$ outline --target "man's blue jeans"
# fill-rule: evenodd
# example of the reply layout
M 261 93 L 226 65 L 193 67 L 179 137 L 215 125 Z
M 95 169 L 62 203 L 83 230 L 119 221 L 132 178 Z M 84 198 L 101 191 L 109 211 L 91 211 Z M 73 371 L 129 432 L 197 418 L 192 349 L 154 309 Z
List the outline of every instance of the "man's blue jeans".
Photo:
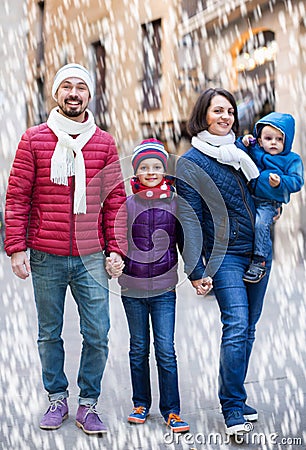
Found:
M 178 385 L 177 363 L 174 345 L 175 316 L 176 302 L 176 295 L 175 291 L 170 291 L 153 297 L 135 298 L 122 295 L 122 299 L 128 322 L 130 337 L 130 350 L 129 355 L 133 394 L 132 400 L 135 407 L 140 406 L 144 406 L 150 408 L 152 399 L 151 392 L 149 359 L 150 347 L 150 326 L 149 319 L 151 315 L 151 320 L 154 339 L 155 356 L 157 362 L 160 397 L 159 407 L 162 415 L 165 419 L 171 413 L 179 414 L 180 410 L 180 403 Z
M 106 257 L 101 253 L 80 257 L 74 256 L 58 256 L 31 249 L 30 258 L 35 299 L 38 317 L 38 347 L 42 368 L 43 383 L 51 401 L 61 396 L 68 397 L 68 381 L 64 372 L 64 350 L 62 336 L 63 321 L 66 290 L 69 285 L 73 297 L 76 302 L 80 319 L 80 329 L 83 339 L 81 357 L 78 378 L 78 385 L 80 390 L 79 403 L 83 404 L 96 402 L 100 394 L 101 382 L 108 355 L 108 332 L 110 327 L 108 281 L 104 266 Z
M 256 206 L 255 235 L 254 246 L 254 255 L 261 256 L 266 260 L 271 252 L 272 251 L 271 230 L 271 226 L 273 222 L 273 218 L 277 215 L 278 211 L 277 210 L 282 204 L 275 201 L 265 201 L 261 199 L 254 197 L 254 201 Z
M 267 274 L 258 284 L 244 283 L 242 278 L 250 263 L 250 258 L 246 257 L 227 254 L 214 277 L 214 290 L 221 313 L 221 319 L 223 326 L 220 353 L 219 396 L 225 418 L 230 411 L 237 410 L 243 411 L 243 407 L 247 397 L 244 385 L 253 344 L 255 339 L 255 328 L 262 311 L 264 297 L 269 277 L 271 265 L 271 256 L 267 262 Z

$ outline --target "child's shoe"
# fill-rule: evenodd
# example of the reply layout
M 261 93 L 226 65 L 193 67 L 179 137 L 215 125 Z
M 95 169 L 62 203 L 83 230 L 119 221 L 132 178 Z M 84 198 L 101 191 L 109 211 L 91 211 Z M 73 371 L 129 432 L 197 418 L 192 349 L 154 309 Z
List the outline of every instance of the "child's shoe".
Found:
M 137 406 L 139 407 L 134 407 L 132 412 L 131 413 L 128 417 L 128 419 L 127 419 L 129 423 L 143 424 L 146 420 L 149 414 L 149 409 L 143 406 Z
M 183 421 L 180 417 L 180 416 L 174 413 L 170 413 L 166 421 L 166 419 L 165 419 L 167 426 L 171 428 L 171 430 L 175 433 L 186 432 L 190 430 L 190 428 L 189 424 Z
M 50 402 L 50 406 L 44 415 L 40 423 L 40 429 L 53 430 L 58 429 L 62 424 L 64 420 L 68 417 L 68 410 L 67 399 L 62 397 L 58 399 Z
M 257 283 L 265 276 L 266 272 L 265 262 L 255 262 L 253 261 L 246 272 L 243 277 L 243 280 L 246 282 L 253 283 Z

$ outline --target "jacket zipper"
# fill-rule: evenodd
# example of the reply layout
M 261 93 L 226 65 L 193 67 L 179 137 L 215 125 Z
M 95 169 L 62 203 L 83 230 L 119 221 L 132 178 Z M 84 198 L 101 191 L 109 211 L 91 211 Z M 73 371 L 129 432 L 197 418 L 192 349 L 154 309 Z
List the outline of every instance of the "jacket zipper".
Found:
M 246 200 L 245 193 L 240 179 L 239 175 L 236 174 L 234 169 L 232 169 L 232 171 L 238 182 L 241 192 L 243 201 L 245 205 L 249 215 L 251 221 L 253 232 L 255 232 L 255 226 L 254 217 L 252 212 L 247 201 Z
M 148 209 L 149 215 L 149 222 L 151 226 L 150 227 L 150 236 L 152 237 L 155 225 L 154 220 L 154 215 L 152 207 L 152 204 L 149 200 L 148 204 L 149 210 Z M 150 290 L 154 289 L 153 288 L 152 268 L 152 264 L 149 263 L 149 274 L 150 286 Z M 155 261 L 155 257 L 154 255 L 154 259 Z M 154 260 L 153 265 L 155 262 Z
M 74 205 L 74 194 L 75 184 L 75 180 L 74 176 L 72 177 L 71 178 L 71 190 L 70 194 L 71 200 L 71 207 L 70 212 L 71 216 L 70 225 L 70 237 L 69 250 L 70 256 L 73 256 L 73 241 L 74 221 L 74 215 L 73 211 Z

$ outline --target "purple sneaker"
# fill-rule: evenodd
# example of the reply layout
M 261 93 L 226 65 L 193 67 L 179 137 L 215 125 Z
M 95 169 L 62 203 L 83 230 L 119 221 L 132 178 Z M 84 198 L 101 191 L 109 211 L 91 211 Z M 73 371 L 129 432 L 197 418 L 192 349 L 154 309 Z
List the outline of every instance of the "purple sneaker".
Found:
M 63 422 L 68 416 L 68 411 L 67 398 L 60 398 L 50 402 L 50 405 L 47 411 L 44 415 L 40 423 L 40 429 L 52 430 L 57 429 L 61 426 Z
M 95 408 L 96 404 L 91 405 L 79 405 L 76 416 L 76 425 L 80 428 L 87 434 L 107 433 L 107 429 L 105 425 L 99 417 L 99 412 Z

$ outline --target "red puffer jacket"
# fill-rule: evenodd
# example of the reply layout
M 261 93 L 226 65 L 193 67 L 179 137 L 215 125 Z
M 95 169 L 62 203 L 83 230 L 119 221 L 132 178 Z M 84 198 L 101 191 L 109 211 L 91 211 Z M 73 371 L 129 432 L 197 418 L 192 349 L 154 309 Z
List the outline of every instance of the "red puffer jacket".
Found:
M 108 252 L 114 251 L 124 255 L 127 249 L 126 232 L 126 224 L 125 193 L 117 150 L 112 136 L 97 127 L 96 132 L 82 150 L 86 171 L 86 190 L 87 214 L 73 215 L 74 185 L 74 176 L 69 178 L 68 186 L 55 184 L 50 179 L 51 158 L 58 139 L 45 123 L 43 124 L 27 129 L 22 137 L 18 147 L 10 175 L 7 192 L 5 217 L 6 227 L 5 249 L 8 255 L 31 248 L 53 254 L 64 256 L 76 256 L 94 253 L 104 250 Z

